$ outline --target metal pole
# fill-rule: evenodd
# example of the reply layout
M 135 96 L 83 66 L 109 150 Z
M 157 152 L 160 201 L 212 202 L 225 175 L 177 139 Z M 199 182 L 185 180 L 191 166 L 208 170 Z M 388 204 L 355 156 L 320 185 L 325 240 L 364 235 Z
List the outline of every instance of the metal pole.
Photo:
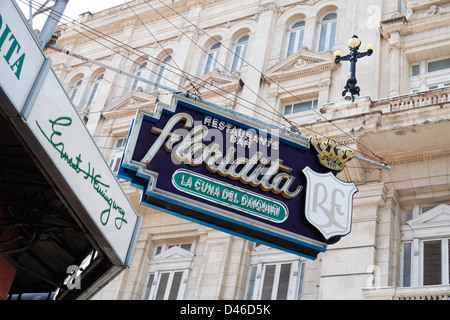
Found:
M 384 163 L 380 163 L 363 157 L 357 155 L 356 154 L 354 158 L 360 160 L 369 164 L 374 165 L 382 169 L 384 169 L 390 171 L 391 169 L 392 168 Z
M 55 4 L 53 6 L 52 10 L 45 23 L 39 35 L 38 39 L 40 43 L 43 50 L 47 47 L 48 43 L 55 31 L 58 25 L 67 5 L 69 0 L 55 0 Z
M 180 91 L 147 79 L 114 67 L 108 65 L 103 63 L 86 57 L 75 53 L 52 44 L 49 44 L 48 47 L 49 48 L 67 55 L 77 58 L 86 62 L 92 63 L 113 71 L 138 80 L 152 85 L 159 86 L 157 87 L 173 93 L 180 93 Z

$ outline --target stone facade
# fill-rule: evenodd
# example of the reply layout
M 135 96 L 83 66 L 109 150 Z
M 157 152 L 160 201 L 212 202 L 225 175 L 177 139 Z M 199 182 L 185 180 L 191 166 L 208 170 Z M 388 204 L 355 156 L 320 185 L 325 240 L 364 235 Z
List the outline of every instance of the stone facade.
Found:
M 61 26 L 57 45 L 114 67 L 137 74 L 178 90 L 201 94 L 202 98 L 278 126 L 287 127 L 295 126 L 306 136 L 332 137 L 361 156 L 386 163 L 393 169 L 383 170 L 359 160 L 352 160 L 339 176 L 343 180 L 355 182 L 359 190 L 354 199 L 352 232 L 312 261 L 231 236 L 139 205 L 140 192 L 122 181 L 124 189 L 144 221 L 131 266 L 96 295 L 95 299 L 275 299 L 399 299 L 450 298 L 450 138 L 450 1 L 446 0 L 299 0 L 174 0 L 138 0 L 97 13 L 80 15 L 80 20 Z M 138 107 L 152 110 L 158 100 L 167 102 L 170 97 L 167 92 L 112 71 L 48 50 L 56 71 L 106 159 L 114 170 L 131 122 Z M 341 94 L 348 76 L 349 62 L 334 63 L 333 51 L 348 52 L 347 42 L 355 33 L 362 41 L 361 51 L 370 43 L 375 46 L 374 55 L 358 60 L 357 77 L 362 95 L 353 102 L 344 101 Z M 215 55 L 214 67 L 208 66 L 208 55 Z M 236 60 L 235 53 L 244 53 L 243 61 Z

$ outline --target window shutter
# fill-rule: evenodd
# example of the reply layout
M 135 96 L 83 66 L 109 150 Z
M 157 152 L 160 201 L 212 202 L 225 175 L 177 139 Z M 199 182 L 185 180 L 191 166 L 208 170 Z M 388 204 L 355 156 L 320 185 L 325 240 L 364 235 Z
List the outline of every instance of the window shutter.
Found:
M 180 286 L 183 273 L 184 272 L 175 272 L 173 277 L 172 284 L 171 286 L 169 295 L 168 300 L 177 300 L 178 293 Z
M 274 265 L 267 265 L 266 268 L 265 272 L 263 285 L 262 290 L 261 300 L 269 300 L 271 299 L 273 286 L 275 271 L 276 266 Z
M 254 289 L 256 276 L 257 268 L 256 266 L 253 266 L 251 269 L 249 282 L 247 296 L 246 300 L 252 300 L 253 298 Z
M 403 262 L 403 287 L 410 287 L 411 285 L 411 260 L 412 254 L 411 256 L 412 251 L 411 250 L 412 244 L 410 243 L 404 243 Z
M 154 274 L 150 274 L 149 280 L 148 281 L 146 290 L 144 298 L 147 299 L 149 299 L 152 285 L 153 283 L 154 278 Z
M 281 268 L 278 286 L 277 295 L 276 299 L 279 300 L 286 300 L 287 298 L 289 284 L 290 276 L 291 264 L 284 264 L 280 266 L 282 267 Z
M 423 285 L 431 285 L 442 284 L 442 274 L 441 251 L 441 243 L 440 239 L 435 241 L 427 241 L 423 243 L 424 249 L 424 266 Z
M 449 271 L 448 275 L 449 283 L 450 285 L 450 240 L 448 240 L 448 263 L 447 268 L 448 266 L 448 273 Z
M 165 293 L 170 273 L 162 273 L 160 279 L 159 284 L 156 295 L 155 300 L 163 300 L 164 298 Z

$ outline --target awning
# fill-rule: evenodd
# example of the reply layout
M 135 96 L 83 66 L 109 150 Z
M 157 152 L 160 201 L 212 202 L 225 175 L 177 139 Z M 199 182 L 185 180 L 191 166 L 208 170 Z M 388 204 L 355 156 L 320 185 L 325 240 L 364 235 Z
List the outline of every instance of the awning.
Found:
M 137 215 L 79 116 L 51 67 L 51 60 L 46 58 L 16 4 L 10 0 L 0 2 L 0 35 L 2 52 L 12 53 L 0 57 L 0 254 L 18 269 L 10 293 L 50 292 L 60 288 L 59 298 L 88 298 L 129 265 L 142 219 Z M 75 268 L 83 268 L 76 271 L 76 285 L 67 287 L 65 283 Z

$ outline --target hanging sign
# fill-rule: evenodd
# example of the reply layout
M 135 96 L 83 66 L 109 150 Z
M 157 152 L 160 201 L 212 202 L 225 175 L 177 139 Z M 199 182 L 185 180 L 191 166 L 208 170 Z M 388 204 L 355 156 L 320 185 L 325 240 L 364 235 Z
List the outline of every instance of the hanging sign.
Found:
M 325 143 L 317 143 L 316 148 L 310 148 L 310 141 L 302 136 L 284 133 L 278 129 L 238 113 L 206 103 L 203 103 L 175 94 L 170 105 L 158 103 L 154 113 L 143 110 L 138 111 L 130 132 L 118 176 L 131 182 L 132 186 L 143 190 L 141 204 L 185 218 L 207 226 L 291 252 L 313 259 L 330 244 L 334 243 L 350 231 L 352 197 L 356 190 L 354 183 L 346 184 L 338 180 L 323 163 L 339 165 L 351 159 L 352 153 L 336 148 L 332 140 Z

